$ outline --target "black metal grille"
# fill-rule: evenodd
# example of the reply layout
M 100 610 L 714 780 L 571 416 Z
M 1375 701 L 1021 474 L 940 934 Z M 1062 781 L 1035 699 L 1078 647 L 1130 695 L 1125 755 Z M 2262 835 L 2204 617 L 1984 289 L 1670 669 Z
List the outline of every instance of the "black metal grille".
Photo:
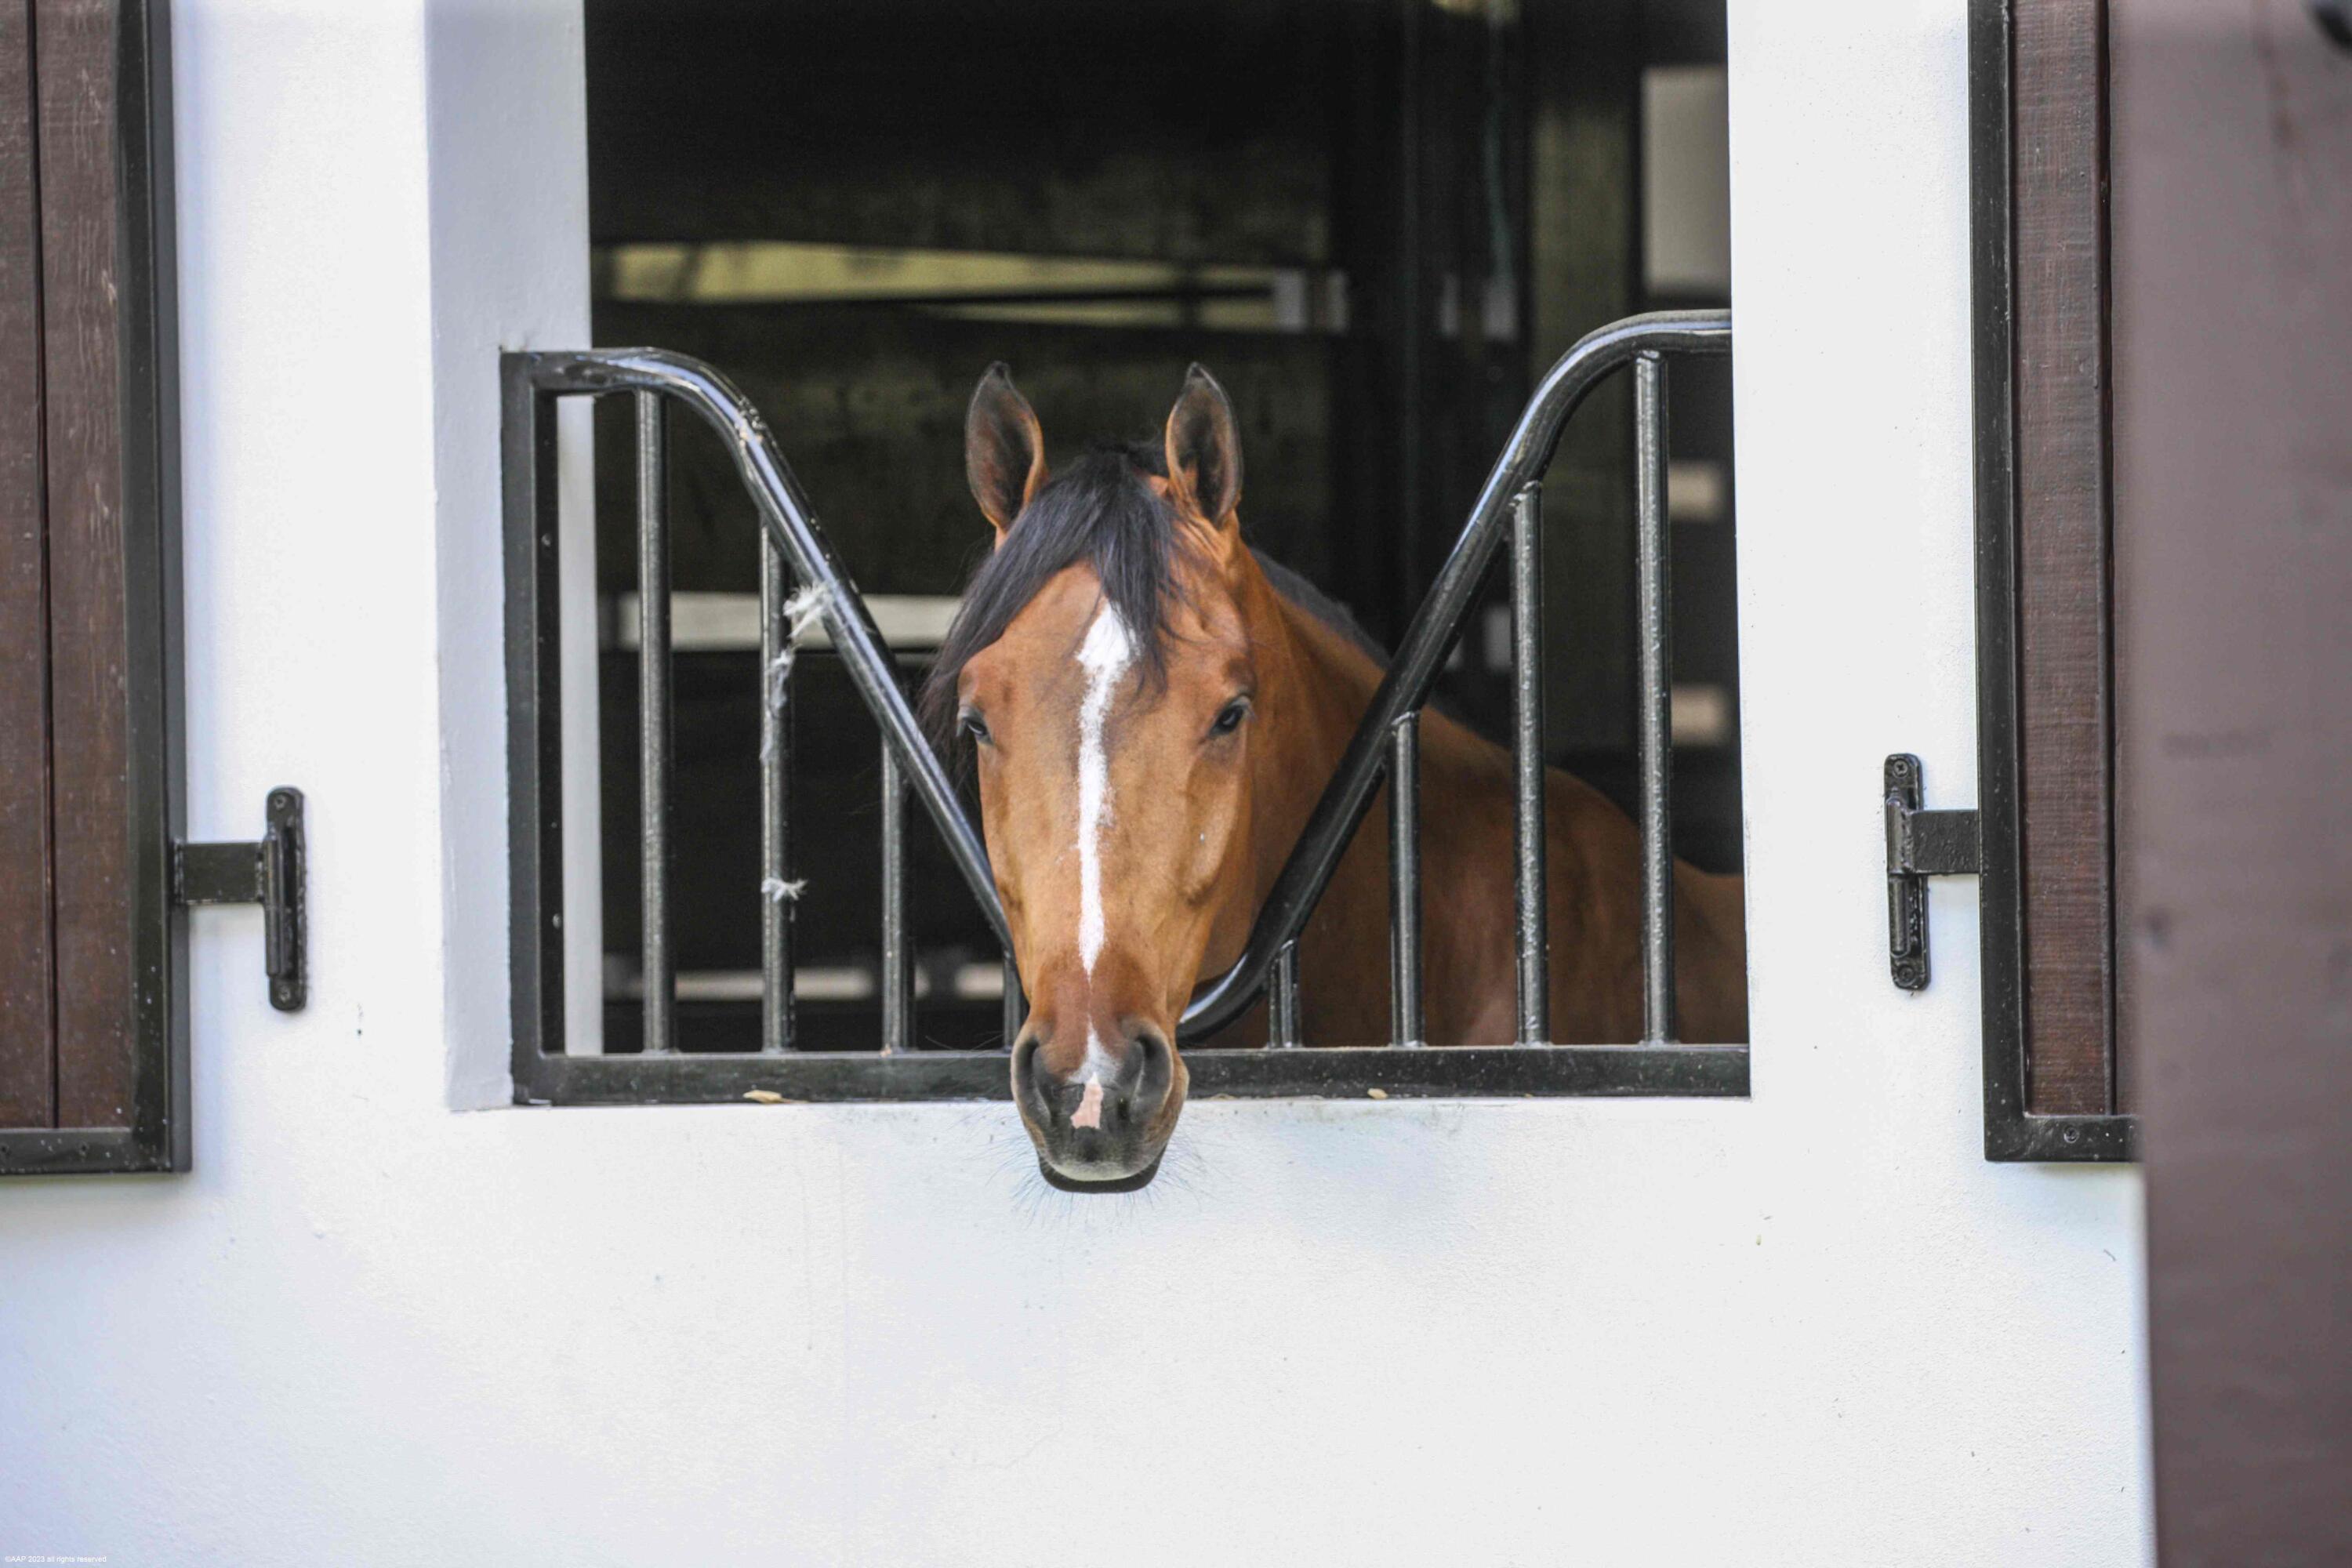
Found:
M 1008 1090 L 1004 1051 L 917 1051 L 906 908 L 906 797 L 919 802 L 1005 952 L 1004 1038 L 1011 1040 L 1023 1015 L 1007 930 L 980 839 L 905 699 L 891 656 L 756 411 L 721 374 L 686 356 L 648 349 L 506 354 L 503 358 L 513 916 L 514 1068 L 518 1100 L 576 1103 L 718 1100 L 764 1090 L 790 1099 L 1002 1098 Z M 1667 356 L 1728 352 L 1729 313 L 1685 310 L 1632 317 L 1588 335 L 1554 366 L 1531 398 L 1233 968 L 1196 994 L 1180 1026 L 1187 1041 L 1214 1034 L 1264 995 L 1269 1003 L 1269 1048 L 1187 1051 L 1194 1093 L 1265 1096 L 1382 1091 L 1395 1095 L 1745 1095 L 1748 1048 L 1675 1041 L 1670 779 L 1666 374 Z M 804 1052 L 794 1047 L 793 900 L 772 893 L 763 900 L 761 1048 L 727 1055 L 679 1051 L 669 924 L 670 770 L 666 405 L 677 402 L 719 432 L 762 519 L 761 785 L 762 888 L 782 888 L 791 867 L 790 658 L 794 615 L 817 616 L 882 733 L 882 1023 L 879 1052 Z M 1549 1043 L 1539 603 L 1540 478 L 1569 416 L 1603 376 L 1631 365 L 1635 384 L 1644 1037 L 1634 1045 L 1567 1046 Z M 632 394 L 637 415 L 644 1050 L 631 1056 L 564 1053 L 558 560 L 553 405 L 561 396 Z M 1423 1051 L 1418 798 L 1419 716 L 1507 536 L 1514 618 L 1517 1043 Z M 1389 1047 L 1298 1049 L 1297 941 L 1382 781 L 1391 778 L 1391 1037 Z

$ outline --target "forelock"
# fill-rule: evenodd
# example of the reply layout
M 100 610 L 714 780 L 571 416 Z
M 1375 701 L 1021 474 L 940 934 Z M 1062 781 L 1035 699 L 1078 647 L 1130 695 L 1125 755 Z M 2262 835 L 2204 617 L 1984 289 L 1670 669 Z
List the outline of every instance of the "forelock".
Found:
M 922 689 L 919 710 L 935 745 L 945 751 L 952 744 L 960 673 L 972 657 L 999 639 L 1013 621 L 1050 580 L 1074 563 L 1090 564 L 1107 598 L 1129 630 L 1148 680 L 1163 680 L 1170 615 L 1180 595 L 1178 553 L 1187 546 L 1172 509 L 1150 484 L 1151 477 L 1164 475 L 1164 460 L 1157 446 L 1141 442 L 1096 446 L 1053 475 L 976 569 Z

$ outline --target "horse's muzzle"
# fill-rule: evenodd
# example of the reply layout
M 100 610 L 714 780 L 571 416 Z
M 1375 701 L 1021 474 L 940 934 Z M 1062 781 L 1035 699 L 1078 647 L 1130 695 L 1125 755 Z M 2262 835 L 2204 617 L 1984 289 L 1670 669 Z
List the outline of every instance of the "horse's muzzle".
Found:
M 1049 1182 L 1067 1191 L 1131 1191 L 1150 1182 L 1181 1101 L 1181 1071 L 1173 1048 L 1159 1031 L 1145 1026 L 1120 1032 L 1128 1037 L 1113 1047 L 1097 1042 L 1066 1071 L 1047 1064 L 1049 1055 L 1035 1034 L 1025 1033 L 1016 1046 L 1011 1065 L 1013 1093 Z

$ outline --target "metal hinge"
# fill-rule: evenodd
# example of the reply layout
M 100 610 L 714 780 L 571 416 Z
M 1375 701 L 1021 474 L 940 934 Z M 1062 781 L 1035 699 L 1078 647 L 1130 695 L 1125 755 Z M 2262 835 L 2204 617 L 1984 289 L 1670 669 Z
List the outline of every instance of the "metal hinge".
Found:
M 301 1011 L 307 1000 L 307 948 L 303 796 L 298 789 L 283 786 L 268 792 L 264 837 L 257 842 L 176 844 L 173 859 L 173 899 L 180 906 L 259 903 L 264 913 L 265 961 L 271 1005 L 280 1011 Z
M 1982 871 L 1981 826 L 1978 810 L 1921 810 L 1922 765 L 1916 755 L 1899 753 L 1886 757 L 1884 773 L 1890 967 L 1895 985 L 1908 992 L 1925 989 L 1929 980 L 1927 877 L 1940 875 L 1975 875 Z

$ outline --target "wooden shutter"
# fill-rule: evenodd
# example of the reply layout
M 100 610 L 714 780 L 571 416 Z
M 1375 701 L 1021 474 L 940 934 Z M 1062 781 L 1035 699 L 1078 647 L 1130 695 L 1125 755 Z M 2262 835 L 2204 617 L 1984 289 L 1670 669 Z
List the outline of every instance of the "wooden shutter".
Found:
M 142 0 L 0 0 L 0 1171 L 175 1168 L 185 1164 L 184 1029 L 172 953 L 179 931 L 169 908 L 171 848 L 178 824 L 176 475 L 173 456 L 170 181 L 161 27 Z
M 2109 414 L 2106 7 L 2103 0 L 1975 0 L 1971 24 L 1972 219 L 1975 277 L 1980 834 L 1987 1157 L 1995 1159 L 2105 1160 L 2131 1158 L 2136 1135 L 2118 1065 L 2128 1052 L 2116 1006 L 2114 682 Z

